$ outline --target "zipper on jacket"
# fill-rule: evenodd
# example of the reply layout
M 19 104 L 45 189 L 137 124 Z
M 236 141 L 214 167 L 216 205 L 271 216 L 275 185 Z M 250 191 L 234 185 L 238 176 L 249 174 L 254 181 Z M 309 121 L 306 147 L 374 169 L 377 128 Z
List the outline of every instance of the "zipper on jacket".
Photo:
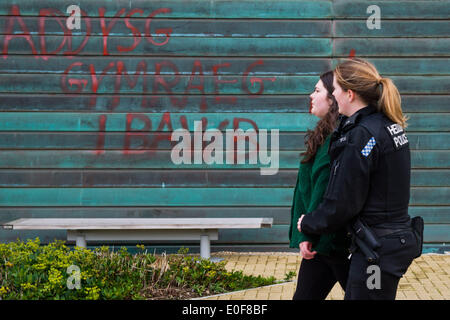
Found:
M 334 168 L 333 176 L 336 176 L 337 172 L 337 168 L 339 167 L 339 162 L 336 162 L 336 164 Z
M 335 164 L 333 167 L 331 174 L 332 175 L 331 178 L 329 185 L 327 189 L 326 195 L 329 197 L 330 197 L 334 186 L 337 173 L 337 170 L 339 166 L 339 162 L 337 160 Z

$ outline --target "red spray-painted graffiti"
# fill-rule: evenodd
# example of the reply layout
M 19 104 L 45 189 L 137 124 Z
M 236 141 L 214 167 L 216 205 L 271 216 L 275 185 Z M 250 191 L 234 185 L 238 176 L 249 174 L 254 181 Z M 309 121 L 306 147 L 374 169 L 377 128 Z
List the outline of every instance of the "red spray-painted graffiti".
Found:
M 264 61 L 260 59 L 249 64 L 239 77 L 224 77 L 220 75 L 220 69 L 232 67 L 230 62 L 214 64 L 208 72 L 213 75 L 206 78 L 203 63 L 199 60 L 194 60 L 190 76 L 181 75 L 176 64 L 166 58 L 154 63 L 154 72 L 149 72 L 145 58 L 138 62 L 134 72 L 129 72 L 126 66 L 126 58 L 112 61 L 100 71 L 94 64 L 77 61 L 70 63 L 61 76 L 60 87 L 64 94 L 91 94 L 88 107 L 95 108 L 98 95 L 102 90 L 113 93 L 109 111 L 112 112 L 119 105 L 121 94 L 128 88 L 123 85 L 124 81 L 129 89 L 133 89 L 141 82 L 142 88 L 139 92 L 142 96 L 141 108 L 146 111 L 157 104 L 161 94 L 168 95 L 172 106 L 182 109 L 186 107 L 189 97 L 193 93 L 201 95 L 200 104 L 200 111 L 205 112 L 208 107 L 205 95 L 214 95 L 216 104 L 223 103 L 236 104 L 237 96 L 221 94 L 224 85 L 240 85 L 242 93 L 256 98 L 263 95 L 266 81 L 275 82 L 275 77 L 256 77 L 250 76 L 254 69 L 264 65 Z M 73 33 L 66 25 L 67 15 L 55 8 L 44 8 L 39 11 L 37 30 L 39 41 L 37 46 L 30 32 L 30 26 L 27 26 L 22 16 L 18 5 L 13 5 L 6 20 L 2 51 L 4 60 L 8 58 L 10 44 L 17 39 L 24 39 L 33 57 L 46 61 L 59 54 L 71 59 L 83 52 L 91 38 L 93 27 L 93 20 L 85 11 L 80 10 L 86 29 L 77 48 L 73 48 Z M 144 17 L 144 10 L 139 8 L 130 9 L 120 8 L 112 18 L 106 19 L 106 8 L 102 7 L 98 9 L 98 22 L 101 30 L 102 42 L 98 55 L 106 56 L 111 55 L 112 50 L 123 53 L 130 53 L 140 45 L 143 39 L 155 46 L 163 46 L 169 44 L 172 28 L 161 28 L 151 31 L 151 24 L 155 17 L 170 13 L 171 8 L 159 8 L 150 12 L 145 20 L 145 28 L 144 33 L 131 23 L 130 19 L 134 16 Z M 145 114 L 126 114 L 126 131 L 123 148 L 123 155 L 151 153 L 157 150 L 160 141 L 169 140 L 174 129 L 170 114 L 165 112 L 157 128 L 152 129 L 152 120 Z M 108 43 L 111 32 L 117 22 L 123 22 L 133 35 L 126 40 L 133 40 L 132 44 L 119 45 L 112 49 Z M 100 155 L 105 152 L 105 142 L 108 114 L 99 115 L 99 126 L 95 154 Z M 46 23 L 49 19 L 56 21 L 63 33 L 59 44 L 52 43 L 52 48 L 48 49 L 48 36 L 46 32 Z M 233 129 L 238 129 L 241 122 L 247 122 L 258 132 L 258 125 L 252 119 L 234 117 L 232 123 Z M 131 150 L 132 139 L 140 139 L 142 143 L 139 150 Z M 133 120 L 145 123 L 141 130 L 132 129 Z M 186 116 L 180 116 L 179 120 L 181 128 L 188 129 Z M 231 122 L 225 118 L 218 126 L 218 130 L 224 130 Z M 201 117 L 202 127 L 206 129 L 208 121 L 206 117 Z M 86 76 L 78 72 L 83 68 L 90 71 Z M 154 132 L 151 140 L 148 136 L 149 132 Z M 158 34 L 158 42 L 152 35 Z M 177 87 L 177 94 L 172 93 Z
M 174 97 L 172 89 L 180 84 L 181 76 L 177 67 L 172 61 L 166 61 L 156 62 L 154 67 L 155 71 L 154 75 L 148 74 L 147 71 L 148 66 L 145 60 L 139 62 L 134 73 L 127 72 L 124 61 L 120 60 L 116 62 L 111 62 L 103 69 L 101 73 L 97 73 L 94 64 L 89 64 L 90 75 L 87 75 L 80 79 L 80 75 L 76 71 L 87 65 L 81 62 L 73 62 L 66 69 L 61 77 L 61 88 L 63 92 L 68 94 L 79 93 L 91 93 L 92 97 L 89 103 L 90 108 L 96 106 L 98 89 L 104 78 L 109 74 L 114 76 L 113 92 L 113 97 L 110 108 L 112 112 L 119 104 L 120 100 L 120 92 L 122 88 L 122 78 L 124 78 L 129 88 L 135 88 L 140 77 L 142 80 L 142 101 L 141 106 L 144 108 L 150 108 L 156 104 L 158 97 L 148 98 L 147 94 L 158 95 L 162 87 L 165 94 L 169 95 L 172 105 L 181 109 L 185 107 L 188 101 L 189 93 L 195 91 L 202 95 L 200 109 L 203 113 L 208 108 L 205 96 L 205 94 L 214 94 L 216 103 L 229 102 L 227 103 L 236 104 L 236 96 L 221 96 L 219 85 L 234 84 L 238 83 L 238 78 L 227 80 L 220 79 L 218 72 L 219 68 L 229 67 L 231 63 L 223 64 L 217 64 L 212 66 L 213 77 L 208 78 L 204 76 L 202 64 L 200 60 L 195 61 L 190 75 L 183 91 L 184 95 L 180 98 Z M 249 77 L 250 72 L 256 67 L 264 64 L 263 60 L 261 60 L 251 63 L 240 78 L 242 93 L 255 97 L 261 96 L 264 92 L 264 81 L 269 81 L 274 82 L 276 78 Z M 205 78 L 213 82 L 214 92 L 208 92 L 206 90 Z M 161 75 L 164 69 L 174 75 L 169 77 Z M 248 83 L 249 81 L 252 87 L 259 87 L 258 91 L 254 92 L 250 90 Z M 151 91 L 149 89 L 148 80 L 152 80 Z
M 123 155 L 146 154 L 151 155 L 157 151 L 159 143 L 165 140 L 170 142 L 172 146 L 177 143 L 171 141 L 171 136 L 174 130 L 170 113 L 166 111 L 163 115 L 157 128 L 152 131 L 152 119 L 144 114 L 126 114 L 126 133 L 124 138 Z M 101 115 L 99 118 L 99 132 L 97 139 L 95 154 L 100 155 L 105 153 L 105 136 L 107 115 Z M 258 132 L 258 126 L 253 120 L 245 118 L 234 117 L 232 122 L 233 130 L 240 128 L 240 124 L 244 122 L 250 124 L 253 129 Z M 224 131 L 230 123 L 229 119 L 225 119 L 219 123 L 217 130 Z M 189 130 L 186 116 L 182 115 L 179 119 L 181 128 Z M 142 142 L 138 149 L 130 149 L 132 139 L 138 139 Z M 203 133 L 208 125 L 208 120 L 205 116 L 201 118 Z M 144 125 L 138 130 L 132 128 L 132 125 L 135 120 Z M 249 143 L 255 143 L 257 152 L 259 150 L 259 145 L 258 141 L 253 141 L 249 140 Z M 150 139 L 150 133 L 157 133 L 152 135 L 153 139 Z M 237 138 L 235 137 L 234 142 L 237 143 Z M 235 158 L 238 156 L 235 151 Z M 238 148 L 233 149 L 237 151 Z
M 72 48 L 72 30 L 68 29 L 65 22 L 67 16 L 59 10 L 51 8 L 40 9 L 37 29 L 39 32 L 39 40 L 40 50 L 39 54 L 30 32 L 21 15 L 19 6 L 13 4 L 7 19 L 5 31 L 5 36 L 3 40 L 3 58 L 7 60 L 8 54 L 8 48 L 11 41 L 15 39 L 21 38 L 25 39 L 29 46 L 31 52 L 36 58 L 40 58 L 46 60 L 55 55 L 61 53 L 69 58 L 78 54 L 85 48 L 91 36 L 92 30 L 92 21 L 85 11 L 80 10 L 81 15 L 86 26 L 85 38 L 76 50 Z M 106 22 L 105 14 L 106 10 L 103 6 L 98 9 L 103 41 L 103 45 L 99 54 L 106 56 L 110 54 L 108 48 L 108 39 L 111 31 L 115 24 L 119 21 L 118 18 L 123 16 L 123 21 L 133 36 L 133 43 L 129 48 L 118 44 L 115 49 L 119 52 L 130 52 L 136 49 L 141 42 L 142 38 L 142 33 L 134 26 L 130 22 L 130 18 L 137 13 L 144 15 L 144 10 L 138 8 L 130 10 L 127 14 L 126 8 L 120 9 L 111 21 Z M 157 38 L 163 37 L 162 42 L 155 41 L 151 31 L 151 21 L 158 15 L 172 12 L 170 8 L 160 8 L 151 12 L 146 19 L 144 37 L 148 42 L 156 46 L 163 46 L 168 43 L 172 32 L 172 28 L 164 28 L 156 29 L 155 34 L 162 35 Z M 58 48 L 51 52 L 47 52 L 46 43 L 46 29 L 45 31 L 46 20 L 50 17 L 56 19 L 64 35 Z M 22 32 L 13 32 L 14 26 L 17 23 Z M 62 50 L 67 44 L 67 51 Z

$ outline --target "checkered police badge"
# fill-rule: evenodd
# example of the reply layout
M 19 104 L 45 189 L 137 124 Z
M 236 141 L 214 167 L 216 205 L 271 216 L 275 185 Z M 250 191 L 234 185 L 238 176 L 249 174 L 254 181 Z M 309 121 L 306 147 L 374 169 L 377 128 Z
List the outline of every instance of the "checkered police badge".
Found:
M 376 142 L 373 136 L 368 142 L 365 147 L 361 150 L 361 152 L 366 158 L 369 155 L 374 146 L 375 146 Z

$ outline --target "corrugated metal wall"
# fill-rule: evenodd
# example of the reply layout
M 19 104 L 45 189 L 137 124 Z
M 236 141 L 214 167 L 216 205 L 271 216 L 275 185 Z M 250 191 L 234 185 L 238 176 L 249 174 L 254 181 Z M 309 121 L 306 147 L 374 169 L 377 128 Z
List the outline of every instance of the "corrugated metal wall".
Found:
M 408 134 L 412 150 L 412 185 L 410 215 L 423 215 L 426 221 L 425 241 L 429 243 L 450 242 L 449 180 L 450 42 L 450 1 L 208 1 L 80 0 L 74 1 L 38 0 L 2 0 L 0 4 L 0 169 L 0 221 L 31 217 L 274 217 L 272 229 L 221 231 L 217 244 L 222 246 L 287 247 L 290 208 L 305 130 L 314 126 L 315 120 L 308 112 L 309 95 L 322 72 L 331 68 L 339 58 L 353 55 L 367 58 L 376 65 L 382 75 L 392 78 L 402 94 L 403 108 L 410 117 Z M 203 128 L 280 129 L 280 171 L 273 176 L 261 175 L 259 167 L 267 165 L 239 165 L 173 164 L 169 155 L 175 142 L 170 141 L 171 132 L 179 128 L 194 129 L 194 120 L 203 121 Z M 65 238 L 65 231 L 21 231 L 1 230 L 0 241 L 9 241 L 39 236 L 43 242 Z M 71 3 L 81 7 L 81 29 L 68 30 L 66 9 Z M 371 13 L 366 10 L 371 4 L 381 8 L 381 29 L 369 29 L 366 22 Z

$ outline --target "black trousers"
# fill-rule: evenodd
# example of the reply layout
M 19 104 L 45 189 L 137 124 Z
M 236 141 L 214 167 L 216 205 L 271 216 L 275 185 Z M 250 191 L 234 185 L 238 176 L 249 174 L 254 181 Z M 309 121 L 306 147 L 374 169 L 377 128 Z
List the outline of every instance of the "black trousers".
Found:
M 376 281 L 371 281 L 370 277 L 376 277 L 375 271 L 368 272 L 366 271 L 369 265 L 364 255 L 360 251 L 353 253 L 350 270 L 344 300 L 395 300 L 398 284 L 400 279 L 401 278 L 385 272 L 380 268 L 379 277 L 379 283 L 377 288 Z M 368 286 L 368 282 L 372 283 L 371 287 Z
M 317 253 L 313 259 L 302 259 L 298 274 L 297 287 L 292 300 L 324 300 L 337 282 L 339 282 L 342 288 L 345 290 L 347 284 L 350 262 L 346 257 L 330 257 Z
M 399 281 L 412 262 L 418 250 L 417 241 L 412 231 L 406 231 L 379 238 L 381 243 L 381 247 L 378 251 L 380 258 L 378 263 L 371 267 L 377 267 L 378 273 L 378 287 L 374 286 L 377 281 L 373 281 L 377 275 L 374 270 L 367 269 L 371 266 L 367 261 L 360 249 L 353 253 L 351 260 L 349 275 L 344 300 L 395 300 Z

